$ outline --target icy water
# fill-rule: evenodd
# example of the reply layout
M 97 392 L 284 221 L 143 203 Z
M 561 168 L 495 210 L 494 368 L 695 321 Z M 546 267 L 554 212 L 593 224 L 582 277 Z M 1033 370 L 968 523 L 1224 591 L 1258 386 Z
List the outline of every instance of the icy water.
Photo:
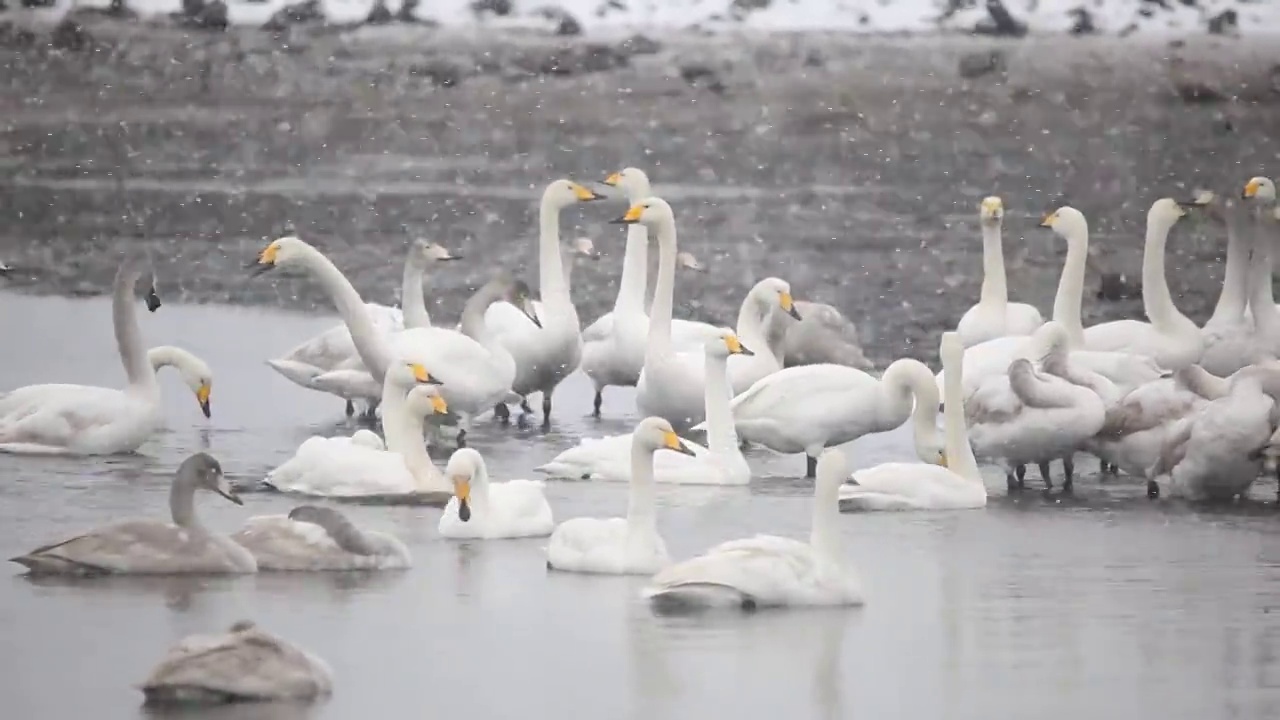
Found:
M 225 579 L 30 581 L 13 570 L 0 584 L 0 626 L 12 662 L 0 677 L 7 718 L 147 717 L 134 688 L 169 646 L 187 634 L 222 629 L 246 617 L 324 656 L 336 671 L 336 691 L 331 701 L 309 709 L 236 707 L 182 714 L 199 718 L 387 717 L 556 718 L 917 718 L 1080 717 L 1259 718 L 1280 714 L 1280 528 L 1269 504 L 1208 511 L 1146 501 L 1135 484 L 1085 477 L 1071 500 L 1032 492 L 1010 501 L 993 475 L 991 507 L 978 512 L 841 516 L 845 554 L 868 586 L 868 605 L 852 610 L 771 612 L 690 619 L 655 617 L 636 595 L 644 579 L 577 576 L 546 571 L 541 540 L 449 542 L 435 535 L 439 509 L 342 506 L 358 523 L 400 535 L 414 551 L 415 567 L 407 572 L 257 576 Z M 257 479 L 312 433 L 350 432 L 338 402 L 299 390 L 262 363 L 333 320 L 219 306 L 189 307 L 171 303 L 143 320 L 149 344 L 181 344 L 214 367 L 213 420 L 205 422 L 189 393 L 173 376 L 163 378 L 168 429 L 134 457 L 94 460 L 0 457 L 0 551 L 7 558 L 41 543 L 123 517 L 164 515 L 169 472 L 184 455 L 201 448 L 216 454 L 234 479 Z M 122 376 L 113 352 L 107 300 L 40 298 L 0 292 L 1 376 L 5 387 L 46 380 L 116 384 Z M 796 478 L 802 459 L 755 456 L 757 477 L 749 488 L 665 488 L 660 495 L 660 528 L 673 554 L 682 558 L 723 540 L 765 531 L 803 538 L 809 526 L 810 486 Z M 604 423 L 590 420 L 588 384 L 577 375 L 560 390 L 553 431 L 503 429 L 482 420 L 472 435 L 498 479 L 522 475 L 582 435 L 625 429 L 635 412 L 626 394 L 610 395 Z M 552 482 L 547 491 L 558 518 L 623 514 L 626 489 L 620 484 Z M 200 509 L 210 526 L 230 531 L 251 515 L 286 511 L 296 500 L 256 492 L 242 508 L 205 496 Z M 863 438 L 851 448 L 859 465 L 911 456 L 907 434 Z M 1270 500 L 1274 485 L 1254 492 Z

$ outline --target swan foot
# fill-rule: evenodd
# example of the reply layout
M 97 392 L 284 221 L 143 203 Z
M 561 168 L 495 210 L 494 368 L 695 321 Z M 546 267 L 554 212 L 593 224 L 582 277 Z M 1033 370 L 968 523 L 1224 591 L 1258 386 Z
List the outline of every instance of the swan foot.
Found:
M 1041 477 L 1045 485 L 1045 490 L 1053 490 L 1053 485 L 1050 477 L 1049 462 L 1047 461 L 1040 461 L 1038 465 Z
M 505 403 L 497 403 L 494 407 L 493 411 L 494 415 L 501 423 L 505 425 L 510 423 L 510 410 Z
M 520 407 L 522 412 L 526 414 L 530 414 L 533 412 L 528 402 L 527 396 L 521 399 Z
M 1010 493 L 1016 492 L 1020 487 L 1019 482 L 1012 473 L 1006 473 L 1007 491 Z
M 1018 489 L 1020 490 L 1025 488 L 1025 479 L 1026 469 L 1024 465 L 1018 465 L 1015 469 L 1015 474 L 1016 476 Z
M 1155 499 L 1159 498 L 1160 492 L 1159 486 L 1155 480 L 1148 480 L 1147 485 L 1147 497 L 1150 499 Z
M 549 392 L 544 392 L 542 401 L 543 423 L 543 429 L 549 428 L 550 424 L 550 417 L 552 406 L 551 393 Z
M 593 401 L 593 417 L 599 418 L 601 415 L 601 408 L 603 399 L 601 390 L 596 390 Z
M 460 449 L 466 447 L 466 439 L 467 431 L 464 429 L 460 429 L 456 437 L 456 447 Z
M 345 413 L 346 417 L 351 418 L 355 413 L 355 409 L 353 401 L 347 398 L 345 406 Z
M 1065 479 L 1061 489 L 1065 493 L 1069 493 L 1073 491 L 1074 462 L 1073 458 L 1069 457 L 1062 458 Z
M 806 465 L 806 479 L 814 479 L 816 476 L 817 459 L 806 454 L 807 467 Z

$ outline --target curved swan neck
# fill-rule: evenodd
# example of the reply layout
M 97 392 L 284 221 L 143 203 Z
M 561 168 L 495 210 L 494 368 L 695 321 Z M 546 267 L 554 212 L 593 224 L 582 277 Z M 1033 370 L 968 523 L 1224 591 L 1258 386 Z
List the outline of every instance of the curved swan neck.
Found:
M 708 353 L 705 356 L 705 405 L 708 449 L 711 453 L 719 455 L 733 455 L 739 452 L 739 443 L 731 410 L 732 391 L 728 381 L 728 362 L 725 356 Z
M 402 388 L 386 383 L 382 396 L 381 408 L 384 436 L 387 451 L 399 454 L 413 478 L 418 491 L 434 491 L 447 490 L 443 476 L 428 455 L 424 440 L 424 422 L 422 418 L 409 411 L 407 407 L 407 392 Z
M 895 416 L 905 416 L 909 411 L 917 444 L 921 445 L 923 440 L 933 441 L 937 439 L 936 423 L 940 399 L 935 378 L 931 371 L 920 362 L 912 359 L 900 359 L 891 364 L 883 374 L 881 380 L 882 392 L 892 404 L 891 411 Z
M 1144 310 L 1154 328 L 1161 332 L 1167 332 L 1173 329 L 1172 324 L 1181 319 L 1185 319 L 1175 306 L 1167 283 L 1165 271 L 1165 248 L 1173 223 L 1161 218 L 1153 218 L 1149 213 L 1145 238 L 1142 275 Z
M 1228 208 L 1226 220 L 1227 243 L 1223 286 L 1212 314 L 1206 325 L 1222 322 L 1237 320 L 1242 316 L 1251 293 L 1249 245 L 1241 234 L 1238 215 L 1232 208 Z
M 648 261 L 648 230 L 639 223 L 628 226 L 622 273 L 618 294 L 614 306 L 614 313 L 644 313 L 644 308 L 647 281 Z
M 954 472 L 964 478 L 982 482 L 975 456 L 968 438 L 966 421 L 964 415 L 963 386 L 963 358 L 958 362 L 944 362 L 944 387 L 945 399 L 944 404 L 945 450 L 948 466 Z
M 979 303 L 984 306 L 1003 309 L 1007 304 L 1007 281 L 1003 255 L 1000 223 L 988 224 L 984 222 L 981 226 L 983 242 L 983 262 L 984 274 Z
M 194 479 L 190 479 L 184 476 L 178 476 L 171 486 L 169 500 L 171 514 L 174 524 L 187 530 L 204 531 L 196 515 L 194 507 L 194 496 L 195 492 Z
M 1253 233 L 1253 246 L 1249 261 L 1249 305 L 1252 311 L 1256 332 L 1273 339 L 1280 330 L 1280 312 L 1277 312 L 1272 289 L 1272 277 L 1273 257 L 1270 239 L 1257 227 Z
M 542 301 L 552 312 L 549 316 L 554 317 L 573 307 L 565 274 L 565 268 L 561 253 L 559 233 L 560 207 L 549 198 L 544 197 L 541 203 L 539 213 L 539 275 L 540 293 Z
M 656 517 L 655 506 L 656 498 L 653 471 L 654 450 L 633 444 L 631 454 L 631 477 L 629 487 L 627 518 L 629 532 L 641 531 L 647 533 L 656 533 Z
M 740 307 L 735 328 L 736 333 L 745 346 L 755 352 L 773 352 L 772 346 L 768 343 L 765 322 L 770 310 L 768 304 L 760 301 L 749 292 Z
M 150 389 L 156 387 L 156 381 L 154 369 L 150 363 L 143 343 L 137 315 L 136 301 L 134 295 L 139 272 L 129 267 L 122 267 L 115 277 L 112 302 L 113 328 L 119 353 L 127 378 L 128 386 L 132 388 Z
M 1081 347 L 1084 343 L 1081 309 L 1083 290 L 1088 259 L 1088 227 L 1082 220 L 1079 226 L 1071 228 L 1066 237 L 1068 248 L 1053 307 L 1053 320 L 1059 323 L 1067 330 L 1069 341 L 1072 347 Z
M 425 263 L 420 260 L 422 251 L 415 245 L 410 248 L 405 264 L 402 282 L 402 291 L 401 304 L 403 316 L 403 323 L 405 328 L 423 328 L 431 326 L 430 316 L 425 304 L 424 291 L 424 285 Z
M 181 367 L 186 361 L 185 356 L 185 351 L 173 346 L 159 346 L 151 348 L 147 352 L 147 357 L 153 372 L 165 367 Z
M 496 283 L 490 282 L 479 289 L 465 302 L 460 321 L 461 332 L 487 347 L 491 344 L 493 337 L 485 321 L 485 314 L 490 305 L 503 299 L 503 291 Z
M 651 311 L 646 357 L 669 352 L 671 340 L 671 329 L 674 298 L 674 284 L 676 257 L 678 251 L 674 218 L 663 218 L 656 230 L 659 253 L 657 274 Z
M 390 363 L 390 351 L 385 337 L 377 331 L 369 315 L 364 302 L 358 292 L 345 276 L 325 255 L 308 245 L 301 256 L 303 265 L 324 288 L 347 327 L 358 354 L 376 381 L 380 383 L 384 380 L 386 371 Z

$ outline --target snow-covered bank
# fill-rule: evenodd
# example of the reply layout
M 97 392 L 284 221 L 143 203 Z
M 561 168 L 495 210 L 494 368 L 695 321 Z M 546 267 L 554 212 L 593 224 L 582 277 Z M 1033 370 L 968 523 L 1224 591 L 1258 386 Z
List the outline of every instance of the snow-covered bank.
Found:
M 700 29 L 711 31 L 740 28 L 761 31 L 836 31 L 856 33 L 908 33 L 967 32 L 994 25 L 992 18 L 1006 10 L 1014 28 L 1035 34 L 1095 32 L 1112 35 L 1146 34 L 1175 36 L 1211 32 L 1247 35 L 1280 34 L 1280 0 L 1003 0 L 847 0 L 429 0 L 413 3 L 400 15 L 405 0 L 385 0 L 383 17 L 406 17 L 450 27 L 482 29 L 487 26 L 531 25 L 557 28 L 566 34 L 613 34 L 621 32 Z M 262 26 L 287 7 L 308 4 L 331 23 L 352 24 L 367 21 L 378 0 L 209 0 L 226 7 L 227 23 L 236 26 Z M 125 0 L 125 7 L 142 17 L 162 17 L 183 11 L 183 0 Z M 44 13 L 55 16 L 75 7 L 107 8 L 112 0 L 57 0 L 57 5 Z M 193 8 L 204 4 L 204 0 L 186 0 Z M 6 0 L 13 6 L 24 0 Z

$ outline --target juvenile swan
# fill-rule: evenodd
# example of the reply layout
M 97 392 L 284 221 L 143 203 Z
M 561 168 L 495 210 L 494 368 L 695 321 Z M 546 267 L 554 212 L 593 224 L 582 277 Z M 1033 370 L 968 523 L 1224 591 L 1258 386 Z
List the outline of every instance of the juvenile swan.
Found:
M 232 536 L 232 540 L 249 550 L 257 561 L 259 571 L 322 571 L 395 569 L 411 567 L 411 557 L 407 548 L 399 539 L 384 533 L 361 530 L 336 509 L 311 505 L 295 507 L 288 515 L 257 516 L 249 519 L 242 530 Z
M 244 504 L 228 485 L 218 461 L 208 454 L 201 452 L 188 457 L 179 467 L 171 488 L 170 505 L 173 524 L 152 520 L 132 520 L 109 525 L 58 543 L 41 547 L 11 560 L 26 567 L 32 575 L 69 575 L 92 576 L 111 574 L 251 573 L 257 571 L 257 564 L 250 552 L 227 537 L 213 533 L 202 525 L 195 514 L 193 498 L 197 489 L 214 492 L 239 505 Z
M 227 633 L 218 635 L 193 635 L 184 639 L 171 650 L 140 686 L 148 705 L 184 704 L 222 704 L 230 702 L 259 701 L 312 700 L 332 693 L 332 671 L 324 661 L 308 652 L 256 627 L 251 621 L 241 621 L 234 624 Z

